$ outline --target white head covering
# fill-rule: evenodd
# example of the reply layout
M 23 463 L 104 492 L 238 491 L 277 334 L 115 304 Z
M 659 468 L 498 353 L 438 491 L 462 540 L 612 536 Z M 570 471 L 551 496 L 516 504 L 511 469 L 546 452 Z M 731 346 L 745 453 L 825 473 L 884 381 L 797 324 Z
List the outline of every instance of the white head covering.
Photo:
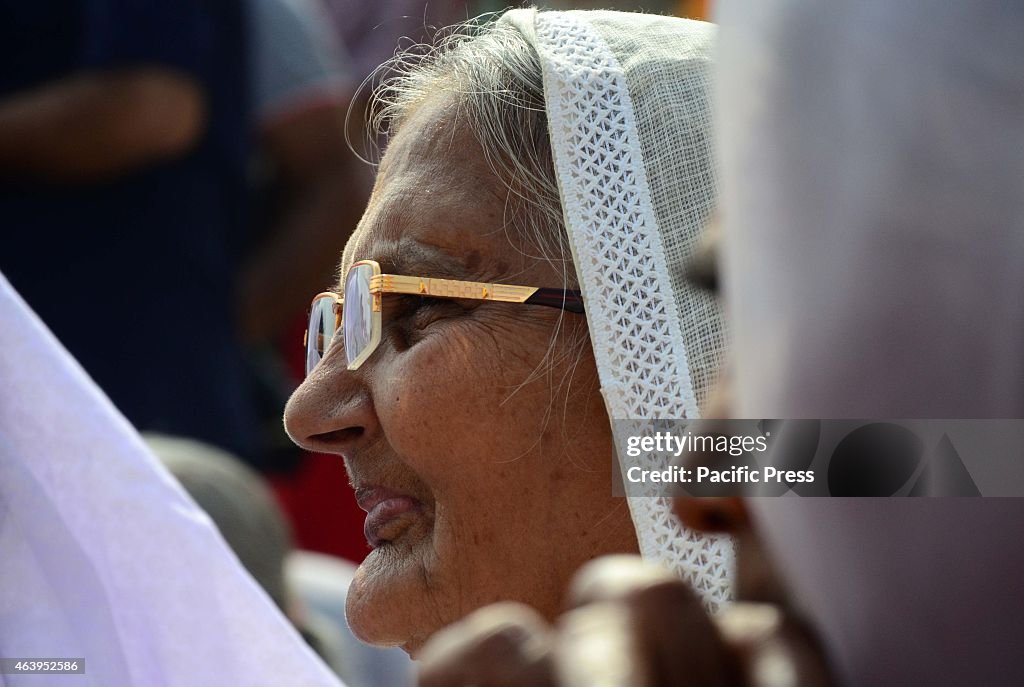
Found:
M 0 653 L 3 657 L 85 658 L 84 674 L 66 678 L 67 684 L 97 687 L 263 685 L 301 684 L 316 687 L 340 686 L 239 563 L 211 523 L 145 447 L 139 437 L 0 275 L 0 618 Z M 62 679 L 28 675 L 3 675 L 0 683 L 9 686 L 66 683 Z
M 1024 417 L 1024 4 L 992 1 L 965 3 L 894 3 L 887 0 L 722 0 L 719 98 L 725 293 L 734 328 L 737 413 L 740 417 L 909 418 Z M 1024 685 L 1024 599 L 1019 580 L 1024 564 L 1022 499 L 753 499 L 756 516 L 802 605 L 823 634 L 842 675 L 850 685 Z
M 566 228 L 587 310 L 587 317 L 603 394 L 615 430 L 617 420 L 696 418 L 714 380 L 723 347 L 722 319 L 713 298 L 688 284 L 683 271 L 711 211 L 716 191 L 711 162 L 709 86 L 714 25 L 660 16 L 610 12 L 543 12 L 516 9 L 502 18 L 518 27 L 538 52 L 543 68 L 546 109 Z M 630 498 L 630 508 L 643 556 L 670 565 L 699 592 L 711 608 L 728 599 L 733 555 L 730 541 L 723 537 L 703 537 L 683 529 L 671 512 L 668 499 Z

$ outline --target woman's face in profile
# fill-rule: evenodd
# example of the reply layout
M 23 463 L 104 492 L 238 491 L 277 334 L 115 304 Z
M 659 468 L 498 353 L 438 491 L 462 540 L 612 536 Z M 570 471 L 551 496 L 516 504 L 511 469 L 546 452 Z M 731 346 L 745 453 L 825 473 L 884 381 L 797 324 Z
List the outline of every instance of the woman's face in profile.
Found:
M 290 436 L 307 449 L 341 455 L 367 518 L 365 532 L 372 549 L 348 592 L 348 620 L 356 634 L 370 643 L 400 645 L 413 653 L 436 630 L 486 603 L 509 599 L 526 602 L 552 618 L 559 610 L 565 584 L 580 563 L 603 553 L 637 550 L 625 500 L 611 497 L 612 440 L 582 317 L 550 308 L 480 301 L 433 300 L 410 296 L 384 296 L 382 343 L 358 370 L 349 372 L 338 341 L 289 401 L 285 419 Z M 353 260 L 376 259 L 385 273 L 561 288 L 563 274 L 516 240 L 515 217 L 506 217 L 506 188 L 489 169 L 481 149 L 448 96 L 438 96 L 416 107 L 392 141 L 381 164 L 374 192 L 349 248 Z

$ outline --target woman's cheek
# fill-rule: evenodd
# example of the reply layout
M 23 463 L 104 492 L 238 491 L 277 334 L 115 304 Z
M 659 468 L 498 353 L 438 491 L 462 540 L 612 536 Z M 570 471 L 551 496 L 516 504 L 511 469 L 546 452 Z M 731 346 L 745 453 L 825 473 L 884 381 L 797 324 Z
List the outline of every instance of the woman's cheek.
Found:
M 474 340 L 454 328 L 442 335 L 432 332 L 405 351 L 390 351 L 385 370 L 380 368 L 374 398 L 377 414 L 389 443 L 402 458 L 425 477 L 431 472 L 450 468 L 453 458 L 473 448 L 474 440 L 495 429 L 487 424 L 497 421 L 499 400 L 496 381 L 485 357 L 473 355 Z
M 551 333 L 541 322 L 526 322 L 492 313 L 440 320 L 418 332 L 416 342 L 404 350 L 389 349 L 377 372 L 378 384 L 373 396 L 377 413 L 389 443 L 408 465 L 437 487 L 453 479 L 452 465 L 479 466 L 516 460 L 534 448 L 552 397 L 542 374 L 524 388 L 521 384 L 530 378 L 548 346 Z

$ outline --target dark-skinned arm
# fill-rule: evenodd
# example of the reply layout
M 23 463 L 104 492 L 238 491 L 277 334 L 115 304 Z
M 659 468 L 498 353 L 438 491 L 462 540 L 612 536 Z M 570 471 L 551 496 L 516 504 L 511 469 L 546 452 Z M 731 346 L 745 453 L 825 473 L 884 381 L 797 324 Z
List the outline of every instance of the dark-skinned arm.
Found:
M 193 79 L 177 71 L 158 67 L 140 67 L 128 69 L 77 73 L 0 99 L 0 178 L 65 183 L 85 182 L 109 178 L 155 162 L 184 154 L 198 141 L 205 127 L 206 116 L 203 92 Z

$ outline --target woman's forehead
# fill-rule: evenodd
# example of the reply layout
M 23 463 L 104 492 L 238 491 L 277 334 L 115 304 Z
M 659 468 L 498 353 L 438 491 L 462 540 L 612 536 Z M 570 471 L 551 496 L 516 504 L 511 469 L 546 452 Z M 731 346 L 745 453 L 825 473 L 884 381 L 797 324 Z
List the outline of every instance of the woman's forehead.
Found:
M 472 172 L 490 174 L 477 138 L 466 116 L 460 116 L 461 105 L 452 94 L 442 92 L 410 106 L 400 127 L 387 146 L 378 171 L 378 185 L 385 187 L 397 177 L 408 174 L 410 170 L 423 174 L 429 172 L 442 175 L 450 181 L 457 182 L 461 175 Z
M 478 194 L 474 197 L 437 191 L 382 200 L 378 207 L 369 207 L 357 230 L 349 240 L 341 267 L 342 275 L 354 261 L 369 259 L 376 260 L 385 272 L 466 279 L 472 274 L 482 273 L 499 264 L 508 265 L 516 251 L 510 242 L 502 224 L 501 204 L 495 203 L 496 208 L 492 212 Z
M 342 276 L 354 261 L 366 259 L 376 259 L 386 271 L 430 270 L 440 276 L 466 279 L 471 271 L 487 271 L 489 262 L 507 263 L 516 252 L 509 242 L 505 224 L 507 189 L 488 167 L 476 139 L 462 121 L 453 118 L 444 102 L 420 105 L 409 117 L 388 148 L 370 201 L 359 225 L 346 246 L 340 272 Z

